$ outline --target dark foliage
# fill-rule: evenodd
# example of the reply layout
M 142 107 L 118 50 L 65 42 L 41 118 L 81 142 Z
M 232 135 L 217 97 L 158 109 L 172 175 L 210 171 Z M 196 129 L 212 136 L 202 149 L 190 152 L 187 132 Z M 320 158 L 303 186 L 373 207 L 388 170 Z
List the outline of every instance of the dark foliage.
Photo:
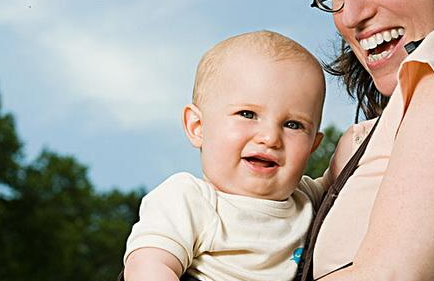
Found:
M 21 155 L 21 143 L 17 136 L 12 116 L 0 112 L 0 194 L 0 224 L 2 229 L 0 233 L 0 280 L 29 281 L 45 281 L 49 280 L 62 281 L 101 281 L 114 280 L 121 269 L 125 242 L 131 227 L 135 221 L 139 203 L 144 191 L 125 193 L 115 190 L 105 193 L 97 193 L 88 178 L 86 167 L 70 156 L 62 156 L 45 149 L 31 164 L 23 163 Z
M 335 150 L 338 141 L 342 134 L 342 132 L 338 130 L 335 126 L 330 126 L 324 129 L 324 137 L 320 145 L 317 149 L 311 156 L 308 163 L 305 173 L 306 174 L 313 178 L 316 178 L 321 176 L 329 165 L 330 159 Z

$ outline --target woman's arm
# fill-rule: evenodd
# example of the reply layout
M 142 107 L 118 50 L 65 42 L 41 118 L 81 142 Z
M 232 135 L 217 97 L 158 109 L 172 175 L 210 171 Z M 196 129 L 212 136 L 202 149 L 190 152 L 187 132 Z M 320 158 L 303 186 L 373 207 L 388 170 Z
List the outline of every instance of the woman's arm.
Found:
M 180 261 L 172 254 L 164 250 L 156 248 L 140 248 L 131 253 L 126 261 L 124 277 L 126 281 L 144 281 L 148 280 L 153 281 L 179 281 L 179 277 L 182 273 L 182 267 Z
M 354 280 L 373 281 L 397 281 L 401 280 L 410 281 L 417 281 L 434 280 L 434 72 L 428 65 L 423 65 L 420 70 L 423 75 L 415 87 L 413 96 L 399 130 L 391 156 L 389 166 L 379 190 L 372 213 L 367 234 L 355 258 L 353 266 L 322 279 L 322 281 Z

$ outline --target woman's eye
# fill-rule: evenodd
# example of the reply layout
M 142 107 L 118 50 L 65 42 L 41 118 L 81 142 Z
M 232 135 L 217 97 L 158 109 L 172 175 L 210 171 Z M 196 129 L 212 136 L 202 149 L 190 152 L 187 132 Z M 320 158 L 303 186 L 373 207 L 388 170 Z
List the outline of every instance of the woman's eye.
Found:
M 238 114 L 243 117 L 249 119 L 253 119 L 257 116 L 256 115 L 254 112 L 246 110 L 242 110 L 244 111 L 240 111 Z
M 300 122 L 296 121 L 290 121 L 286 122 L 284 126 L 290 129 L 296 130 L 304 128 L 303 127 L 303 126 Z

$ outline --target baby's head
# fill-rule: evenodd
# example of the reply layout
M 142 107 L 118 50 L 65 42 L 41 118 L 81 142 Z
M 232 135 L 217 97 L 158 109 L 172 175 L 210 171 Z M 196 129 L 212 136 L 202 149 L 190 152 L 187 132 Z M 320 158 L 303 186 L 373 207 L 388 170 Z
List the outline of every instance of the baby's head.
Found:
M 294 41 L 278 33 L 267 31 L 260 31 L 243 34 L 224 40 L 207 52 L 200 61 L 197 71 L 192 103 L 184 107 L 183 118 L 185 132 L 193 145 L 201 150 L 202 169 L 205 179 L 213 184 L 217 190 L 229 193 L 273 200 L 284 200 L 290 196 L 298 184 L 310 155 L 320 143 L 322 136 L 318 131 L 320 124 L 325 92 L 325 85 L 323 72 L 319 63 L 307 50 Z

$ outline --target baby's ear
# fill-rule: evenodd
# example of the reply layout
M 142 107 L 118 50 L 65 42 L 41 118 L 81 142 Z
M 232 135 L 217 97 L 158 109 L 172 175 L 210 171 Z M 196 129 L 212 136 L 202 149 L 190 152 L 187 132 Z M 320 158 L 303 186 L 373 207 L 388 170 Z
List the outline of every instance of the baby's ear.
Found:
M 318 133 L 316 134 L 314 142 L 311 149 L 311 153 L 315 152 L 315 151 L 319 146 L 324 136 L 324 134 L 320 132 L 316 132 Z
M 202 144 L 202 114 L 200 110 L 195 104 L 189 104 L 183 108 L 183 124 L 184 130 L 192 145 L 197 148 L 201 148 Z

